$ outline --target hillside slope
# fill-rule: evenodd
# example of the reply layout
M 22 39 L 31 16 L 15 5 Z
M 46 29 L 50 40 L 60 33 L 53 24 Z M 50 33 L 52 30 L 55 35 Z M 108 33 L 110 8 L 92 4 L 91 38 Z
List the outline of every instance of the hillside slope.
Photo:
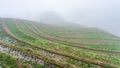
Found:
M 63 26 L 38 23 L 31 21 L 26 20 L 14 19 L 6 18 L 8 19 L 0 19 L 0 26 L 1 30 L 0 34 L 1 40 L 1 45 L 0 47 L 4 49 L 2 52 L 6 53 L 14 57 L 18 58 L 21 63 L 24 63 L 35 68 L 36 68 L 36 65 L 39 68 L 43 67 L 50 68 L 48 67 L 55 68 L 99 68 L 97 67 L 104 68 L 119 68 L 120 66 L 120 53 L 119 49 L 120 45 L 119 46 L 120 40 L 120 38 L 97 28 L 90 28 L 77 25 L 69 25 Z M 26 58 L 21 58 L 21 57 L 25 57 Z M 10 48 L 10 53 L 9 51 Z M 25 61 L 20 61 L 23 60 Z

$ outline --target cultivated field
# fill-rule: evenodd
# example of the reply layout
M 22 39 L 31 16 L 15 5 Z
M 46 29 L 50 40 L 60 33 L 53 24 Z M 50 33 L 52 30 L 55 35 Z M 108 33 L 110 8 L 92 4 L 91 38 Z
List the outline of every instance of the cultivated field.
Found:
M 104 31 L 97 28 L 91 28 L 75 25 L 76 24 L 72 25 L 73 24 L 61 26 L 51 25 L 44 24 L 31 21 L 16 19 L 11 19 L 7 18 L 5 19 L 0 19 L 0 65 L 5 67 L 8 68 L 120 68 L 120 38 L 109 33 Z M 7 58 L 8 56 L 9 58 L 9 59 Z

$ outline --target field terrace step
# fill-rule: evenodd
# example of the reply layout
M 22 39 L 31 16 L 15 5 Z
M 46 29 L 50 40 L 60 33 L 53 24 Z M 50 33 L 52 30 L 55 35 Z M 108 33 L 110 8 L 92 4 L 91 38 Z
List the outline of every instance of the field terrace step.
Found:
M 3 52 L 8 54 L 16 58 L 18 58 L 19 61 L 23 60 L 27 61 L 28 62 L 28 61 L 32 63 L 27 63 L 27 64 L 31 65 L 36 62 L 38 63 L 36 64 L 44 65 L 44 61 L 39 59 L 27 54 L 25 54 L 18 50 L 14 50 L 10 48 L 3 45 L 0 45 L 0 52 Z M 23 61 L 23 62 L 24 62 L 25 61 Z
M 0 47 L 1 51 L 11 55 L 14 57 L 18 58 L 19 60 L 23 59 L 27 61 L 31 61 L 31 63 L 38 62 L 36 63 L 40 64 L 44 66 L 46 61 L 50 62 L 49 63 L 49 64 L 48 68 L 50 66 L 54 66 L 54 65 L 59 67 L 62 68 L 79 68 L 75 66 L 64 62 L 60 62 L 50 58 L 48 58 L 42 55 L 37 53 L 30 49 L 27 49 L 26 47 L 26 49 L 19 47 L 9 44 L 4 43 L 0 43 Z
M 72 58 L 70 59 L 72 62 L 73 60 L 77 60 L 77 62 L 78 64 L 83 64 L 83 66 L 86 66 L 86 67 L 89 66 L 91 64 L 93 68 L 98 66 L 99 67 L 99 65 L 102 66 L 102 63 L 104 68 L 104 63 L 101 62 L 99 61 L 99 62 L 94 62 L 94 61 L 84 58 L 81 59 L 77 57 L 76 59 L 74 56 L 71 56 L 71 55 L 66 55 L 66 54 L 59 54 L 58 56 L 62 55 L 63 58 L 69 57 L 69 58 Z M 15 21 L 14 21 L 14 24 L 16 24 L 16 26 L 18 30 L 23 33 L 22 33 L 27 35 L 26 33 L 25 33 L 19 28 L 18 23 L 15 23 Z M 56 52 L 57 55 L 58 53 Z M 107 65 L 109 66 L 110 64 Z M 29 36 L 29 35 L 28 35 Z M 50 51 L 51 52 L 51 51 Z M 54 52 L 55 53 L 55 52 Z M 99 62 L 100 62 L 100 63 Z M 106 65 L 106 64 L 105 64 Z M 114 66 L 114 65 L 113 66 Z
M 45 55 L 49 57 L 57 60 L 64 61 L 66 58 L 60 55 L 59 55 L 52 53 L 51 53 L 47 51 L 42 50 L 38 48 L 38 49 L 36 47 L 35 51 L 37 49 L 38 53 L 44 54 Z M 10 43 L 15 42 L 13 41 L 11 42 L 7 40 L 2 39 L 1 41 L 3 42 Z M 16 39 L 16 41 L 17 41 L 17 40 Z M 19 44 L 19 41 L 18 42 Z M 28 47 L 27 46 L 27 48 L 28 48 Z
M 42 29 L 39 29 L 38 25 L 35 26 L 32 22 L 31 26 L 32 25 L 34 29 L 31 29 L 30 26 L 29 28 L 27 24 L 26 26 L 29 30 L 30 31 L 37 35 L 37 36 L 48 40 L 62 44 L 74 47 L 81 48 L 87 50 L 93 51 L 101 53 L 106 53 L 104 54 L 112 55 L 120 57 L 120 51 L 104 50 L 100 49 L 90 48 L 82 46 L 80 46 L 84 44 L 70 42 L 61 40 L 54 37 L 54 38 L 49 35 L 49 34 L 42 32 Z M 19 27 L 18 25 L 17 27 Z M 20 31 L 21 31 L 21 30 L 20 29 Z

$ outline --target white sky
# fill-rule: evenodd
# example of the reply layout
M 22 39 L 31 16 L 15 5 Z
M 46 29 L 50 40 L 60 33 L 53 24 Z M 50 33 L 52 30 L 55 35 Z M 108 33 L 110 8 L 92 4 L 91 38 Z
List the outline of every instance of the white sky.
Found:
M 52 11 L 56 12 L 62 16 L 67 20 L 73 22 L 78 23 L 82 25 L 89 26 L 95 26 L 103 29 L 108 31 L 112 33 L 120 36 L 120 4 L 120 0 L 0 0 L 0 17 L 7 17 L 22 18 L 26 19 L 39 20 L 39 18 L 42 13 L 43 12 L 48 11 Z

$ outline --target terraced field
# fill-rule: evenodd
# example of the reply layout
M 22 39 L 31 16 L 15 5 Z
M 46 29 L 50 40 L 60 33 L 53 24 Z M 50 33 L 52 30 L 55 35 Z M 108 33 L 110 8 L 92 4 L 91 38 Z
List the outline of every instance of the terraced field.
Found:
M 71 25 L 67 26 L 60 26 L 48 25 L 34 22 L 25 20 L 15 19 L 11 19 L 5 18 L 7 19 L 0 19 L 0 55 L 3 54 L 5 54 L 6 58 L 8 56 L 10 56 L 12 60 L 8 62 L 13 62 L 12 65 L 12 66 L 6 63 L 9 63 L 3 59 L 0 58 L 0 64 L 5 67 L 9 66 L 11 68 L 19 68 L 17 67 L 24 68 L 119 68 L 120 66 L 120 47 L 119 42 L 120 44 L 120 38 L 118 37 L 96 28 L 89 28 L 76 25 L 76 27 Z M 18 61 L 19 63 L 19 64 L 17 63 Z

